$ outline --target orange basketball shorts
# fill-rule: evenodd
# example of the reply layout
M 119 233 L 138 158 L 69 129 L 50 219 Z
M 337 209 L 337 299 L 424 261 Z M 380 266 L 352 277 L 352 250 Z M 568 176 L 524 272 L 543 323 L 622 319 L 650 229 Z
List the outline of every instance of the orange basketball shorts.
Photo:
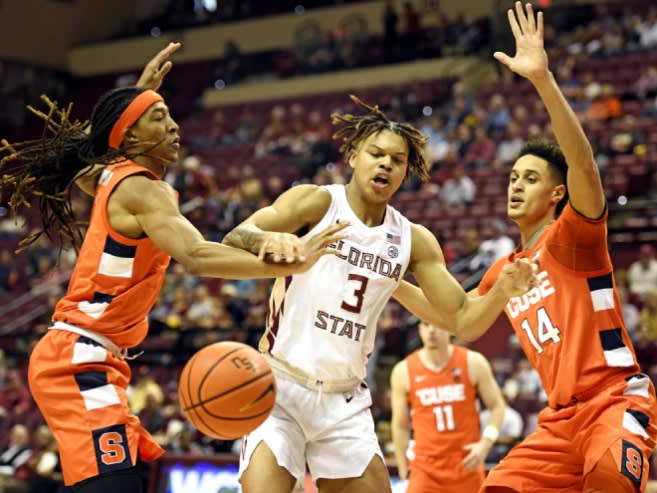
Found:
M 78 334 L 60 330 L 51 330 L 37 343 L 30 357 L 28 379 L 31 392 L 41 412 L 52 431 L 58 444 L 65 485 L 71 485 L 92 477 L 135 466 L 138 456 L 144 460 L 153 460 L 163 454 L 163 450 L 146 430 L 141 427 L 138 418 L 130 413 L 126 393 L 130 378 L 130 370 L 128 364 L 96 342 Z
M 602 390 L 590 400 L 559 409 L 546 408 L 539 415 L 538 428 L 511 451 L 488 475 L 480 492 L 485 492 L 488 486 L 502 486 L 524 493 L 543 493 L 551 491 L 563 493 L 579 493 L 583 491 L 584 479 L 607 451 L 611 452 L 618 472 L 633 482 L 638 491 L 645 491 L 648 475 L 650 454 L 654 451 L 657 435 L 657 402 L 654 389 L 647 375 L 638 374 Z
M 409 465 L 410 473 L 406 493 L 424 493 L 429 492 L 452 493 L 474 493 L 478 492 L 483 482 L 485 473 L 483 466 L 478 471 L 467 472 L 462 469 L 461 462 L 465 455 L 454 458 L 444 458 L 429 462 L 419 463 L 415 460 Z M 456 447 L 462 447 L 458 443 Z

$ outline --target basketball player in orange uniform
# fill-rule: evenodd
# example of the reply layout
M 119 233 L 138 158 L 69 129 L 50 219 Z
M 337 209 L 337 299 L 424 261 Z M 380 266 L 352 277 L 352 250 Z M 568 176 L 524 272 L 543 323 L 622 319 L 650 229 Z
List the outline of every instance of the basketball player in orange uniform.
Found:
M 654 387 L 649 378 L 640 371 L 632 344 L 625 328 L 607 246 L 607 207 L 599 173 L 591 147 L 576 116 L 563 96 L 550 70 L 543 44 L 543 15 L 535 16 L 530 3 L 525 8 L 517 1 L 515 14 L 509 9 L 509 22 L 517 45 L 514 58 L 497 51 L 495 58 L 533 84 L 546 107 L 559 145 L 527 144 L 511 170 L 508 192 L 508 215 L 520 228 L 521 245 L 515 252 L 493 264 L 478 286 L 479 296 L 487 293 L 506 264 L 525 258 L 539 264 L 539 285 L 507 303 L 505 311 L 528 359 L 537 370 L 548 397 L 548 407 L 539 414 L 538 429 L 513 449 L 487 477 L 482 491 L 488 493 L 601 492 L 626 493 L 645 492 L 650 456 L 655 447 L 657 410 Z M 439 319 L 431 319 L 428 303 L 423 317 L 439 324 Z M 474 328 L 468 336 L 475 339 L 482 333 Z
M 144 340 L 148 329 L 147 315 L 158 295 L 171 256 L 196 275 L 237 278 L 285 276 L 308 268 L 325 251 L 325 246 L 341 237 L 335 234 L 343 225 L 333 226 L 303 246 L 307 264 L 267 265 L 252 254 L 208 241 L 180 214 L 174 190 L 162 180 L 167 165 L 178 159 L 179 130 L 157 88 L 171 65 L 165 60 L 179 45 L 172 44 L 155 57 L 142 75 L 142 83 L 151 89 L 132 87 L 110 91 L 100 98 L 94 110 L 89 131 L 80 124 L 69 123 L 67 113 L 60 113 L 58 123 L 43 114 L 53 138 L 2 147 L 3 186 L 12 189 L 10 203 L 16 210 L 22 202 L 35 198 L 40 201 L 44 230 L 57 231 L 69 239 L 76 239 L 77 227 L 66 197 L 73 179 L 96 163 L 108 162 L 93 184 L 81 184 L 95 195 L 95 202 L 66 295 L 57 303 L 51 329 L 35 346 L 29 362 L 29 385 L 35 400 L 58 442 L 65 482 L 75 493 L 141 492 L 141 482 L 135 467 L 138 457 L 148 462 L 164 452 L 129 410 L 125 393 L 130 379 L 127 351 Z
M 481 354 L 450 343 L 450 333 L 422 321 L 418 330 L 424 346 L 395 365 L 391 375 L 392 407 L 392 433 L 399 476 L 403 480 L 408 479 L 408 493 L 438 492 L 448 493 L 477 492 L 483 483 L 485 458 L 498 436 L 504 417 L 505 403 L 488 361 Z M 481 432 L 477 395 L 491 412 L 482 437 Z M 412 430 L 413 444 L 409 450 Z

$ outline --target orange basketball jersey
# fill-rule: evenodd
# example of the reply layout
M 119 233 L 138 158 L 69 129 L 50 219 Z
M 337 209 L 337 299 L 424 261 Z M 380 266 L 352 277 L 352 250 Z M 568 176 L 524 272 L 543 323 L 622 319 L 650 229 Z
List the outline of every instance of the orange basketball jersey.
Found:
M 615 377 L 628 378 L 639 371 L 631 341 L 624 326 L 620 302 L 616 291 L 612 265 L 607 248 L 606 215 L 598 220 L 590 220 L 580 215 L 568 204 L 558 219 L 550 225 L 536 244 L 525 251 L 517 251 L 493 264 L 480 282 L 479 293 L 484 294 L 491 288 L 504 265 L 518 258 L 532 259 L 539 264 L 539 285 L 521 296 L 512 298 L 504 308 L 529 360 L 539 373 L 551 407 L 558 407 L 589 399 L 593 393 L 618 381 Z
M 409 380 L 408 400 L 411 408 L 414 459 L 410 465 L 423 463 L 434 468 L 437 461 L 456 457 L 456 462 L 460 462 L 466 455 L 463 446 L 480 440 L 480 425 L 479 414 L 476 403 L 476 389 L 470 379 L 467 363 L 467 349 L 453 345 L 453 352 L 446 366 L 440 371 L 435 371 L 426 367 L 420 358 L 420 350 L 416 351 L 406 358 Z
M 159 294 L 170 257 L 157 248 L 148 237 L 133 239 L 122 236 L 111 227 L 107 211 L 108 200 L 115 187 L 126 177 L 141 173 L 153 179 L 158 179 L 153 173 L 131 161 L 126 161 L 106 167 L 102 173 L 96 191 L 95 200 L 88 229 L 66 294 L 56 306 L 53 320 L 90 330 L 106 337 L 120 347 L 135 347 L 146 337 L 148 327 L 147 316 Z

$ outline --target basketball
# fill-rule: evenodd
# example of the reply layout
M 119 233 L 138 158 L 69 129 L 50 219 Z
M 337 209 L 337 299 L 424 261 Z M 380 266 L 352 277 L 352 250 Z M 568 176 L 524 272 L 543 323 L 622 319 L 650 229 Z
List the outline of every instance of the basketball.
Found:
M 183 368 L 179 380 L 179 400 L 182 411 L 188 420 L 201 432 L 216 439 L 229 440 L 235 439 L 252 431 L 268 417 L 274 405 L 276 392 L 275 378 L 267 361 L 258 351 L 247 345 L 236 342 L 220 342 L 206 346 L 193 355 Z

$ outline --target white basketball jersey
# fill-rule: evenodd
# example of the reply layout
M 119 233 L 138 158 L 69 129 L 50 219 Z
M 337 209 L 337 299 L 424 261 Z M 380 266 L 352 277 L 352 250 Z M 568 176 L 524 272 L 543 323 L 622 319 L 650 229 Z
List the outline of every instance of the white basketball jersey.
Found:
M 344 185 L 331 185 L 323 187 L 331 193 L 332 201 L 325 216 L 305 237 L 312 235 L 337 222 L 347 220 L 351 224 L 343 231 L 349 237 L 332 245 L 339 251 L 339 255 L 325 255 L 306 273 L 276 279 L 271 293 L 266 331 L 260 341 L 259 348 L 303 378 L 324 383 L 337 382 L 362 381 L 366 374 L 366 362 L 373 349 L 377 321 L 384 307 L 406 272 L 411 255 L 411 222 L 388 204 L 383 223 L 375 227 L 368 227 L 358 218 L 349 205 Z

